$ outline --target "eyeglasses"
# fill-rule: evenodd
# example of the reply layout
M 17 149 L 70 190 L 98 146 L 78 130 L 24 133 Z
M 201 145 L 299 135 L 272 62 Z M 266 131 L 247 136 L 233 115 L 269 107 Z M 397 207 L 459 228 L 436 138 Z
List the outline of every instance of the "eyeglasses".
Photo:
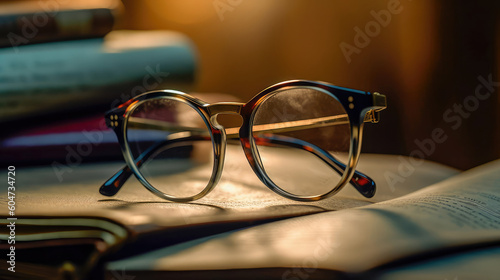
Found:
M 299 201 L 314 201 L 332 196 L 349 183 L 362 195 L 368 198 L 374 196 L 376 185 L 372 179 L 355 169 L 360 154 L 363 123 L 367 122 L 378 123 L 379 111 L 386 108 L 386 99 L 384 95 L 345 88 L 325 83 L 302 80 L 294 80 L 276 84 L 262 91 L 247 103 L 225 102 L 210 104 L 182 92 L 171 90 L 151 91 L 138 96 L 107 112 L 105 117 L 107 126 L 116 133 L 127 165 L 101 186 L 100 193 L 106 196 L 114 196 L 132 174 L 152 193 L 167 200 L 178 202 L 187 202 L 202 198 L 214 188 L 221 177 L 227 146 L 241 143 L 246 158 L 258 178 L 271 190 L 287 198 Z M 243 117 L 243 123 L 239 129 L 235 127 L 225 128 L 217 122 L 219 114 L 235 114 Z

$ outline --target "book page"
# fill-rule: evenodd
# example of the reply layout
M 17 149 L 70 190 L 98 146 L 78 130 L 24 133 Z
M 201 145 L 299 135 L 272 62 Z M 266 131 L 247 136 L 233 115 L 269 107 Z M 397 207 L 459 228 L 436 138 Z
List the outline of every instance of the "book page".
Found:
M 458 249 L 479 247 L 500 241 L 500 161 L 495 161 L 400 198 L 358 208 L 317 214 L 275 222 L 235 232 L 222 234 L 157 250 L 146 254 L 109 264 L 108 270 L 119 269 L 125 267 L 131 271 L 157 270 L 166 271 L 243 269 L 262 268 L 283 268 L 283 279 L 306 279 L 302 277 L 320 270 L 339 271 L 353 273 L 369 271 L 416 254 L 425 255 L 438 255 L 444 249 L 452 247 Z M 499 271 L 499 267 L 491 267 L 491 271 Z
M 240 146 L 228 146 L 225 165 L 222 177 L 215 189 L 204 198 L 188 203 L 177 203 L 164 200 L 153 195 L 132 176 L 117 195 L 110 197 L 99 195 L 98 188 L 125 164 L 120 163 L 83 165 L 68 169 L 48 167 L 26 169 L 21 167 L 17 169 L 16 214 L 20 216 L 71 216 L 102 217 L 111 219 L 138 231 L 161 229 L 165 227 L 184 227 L 188 225 L 245 220 L 250 221 L 302 215 L 369 205 L 379 200 L 386 200 L 393 192 L 393 196 L 400 196 L 401 190 L 392 192 L 384 178 L 383 171 L 397 169 L 400 161 L 397 156 L 363 155 L 358 169 L 376 179 L 378 191 L 385 195 L 377 195 L 372 199 L 363 198 L 352 186 L 348 185 L 338 194 L 329 199 L 313 202 L 298 202 L 281 197 L 270 190 L 260 181 L 251 169 Z M 430 181 L 437 182 L 458 173 L 455 169 L 430 162 L 425 162 L 413 177 L 408 177 L 407 192 L 424 187 Z M 0 200 L 7 205 L 6 197 L 2 195 Z

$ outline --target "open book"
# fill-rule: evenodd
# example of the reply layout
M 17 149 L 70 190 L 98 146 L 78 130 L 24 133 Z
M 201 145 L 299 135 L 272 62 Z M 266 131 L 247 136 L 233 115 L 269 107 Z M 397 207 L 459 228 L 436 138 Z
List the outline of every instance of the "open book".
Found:
M 365 198 L 348 186 L 332 198 L 311 203 L 291 201 L 273 193 L 258 180 L 246 162 L 239 147 L 228 148 L 226 162 L 222 179 L 212 193 L 194 203 L 169 203 L 154 196 L 135 180 L 129 180 L 118 195 L 111 198 L 103 197 L 97 192 L 100 186 L 122 163 L 91 164 L 74 167 L 71 176 L 60 182 L 51 167 L 16 170 L 16 254 L 15 273 L 8 271 L 8 262 L 0 263 L 0 277 L 5 278 L 52 278 L 56 275 L 92 278 L 123 279 L 206 278 L 228 278 L 329 279 L 336 276 L 371 273 L 390 279 L 402 271 L 393 270 L 415 258 L 425 259 L 453 251 L 499 246 L 500 240 L 500 162 L 496 162 L 462 173 L 442 165 L 425 161 L 415 165 L 407 158 L 398 156 L 362 155 L 357 169 L 377 181 L 377 194 L 371 199 Z M 10 246 L 4 242 L 10 235 L 2 224 L 0 249 L 3 256 L 9 253 Z M 498 260 L 498 250 L 490 249 L 486 261 Z M 5 208 L 3 223 L 10 224 Z M 490 271 L 498 273 L 498 267 L 489 266 Z M 0 179 L 7 182 L 6 174 L 1 174 Z M 2 197 L 2 204 L 7 205 L 8 199 Z

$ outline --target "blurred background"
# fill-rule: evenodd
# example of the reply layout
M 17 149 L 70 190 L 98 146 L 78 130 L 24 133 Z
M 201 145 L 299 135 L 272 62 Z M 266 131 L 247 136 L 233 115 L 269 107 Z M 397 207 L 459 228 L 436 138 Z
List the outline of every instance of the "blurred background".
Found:
M 365 125 L 363 152 L 391 154 L 418 155 L 418 151 L 425 154 L 425 158 L 461 169 L 467 169 L 500 157 L 500 126 L 499 71 L 500 5 L 498 1 L 437 1 L 383 0 L 361 1 L 321 0 L 200 0 L 196 1 L 170 0 L 123 0 L 112 29 L 147 30 L 170 30 L 182 33 L 190 39 L 194 48 L 196 63 L 194 78 L 189 87 L 192 92 L 229 94 L 245 102 L 261 90 L 275 83 L 290 79 L 305 79 L 325 81 L 341 86 L 368 91 L 377 91 L 387 96 L 388 108 L 382 112 L 380 123 Z M 437 129 L 445 132 L 438 142 L 431 140 Z

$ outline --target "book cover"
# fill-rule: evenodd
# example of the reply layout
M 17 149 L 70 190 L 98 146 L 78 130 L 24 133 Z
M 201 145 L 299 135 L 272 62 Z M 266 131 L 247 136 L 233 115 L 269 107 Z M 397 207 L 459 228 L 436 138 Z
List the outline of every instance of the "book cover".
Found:
M 196 66 L 196 55 L 194 47 L 187 37 L 179 33 L 167 31 L 131 31 L 122 30 L 111 32 L 102 39 L 92 39 L 47 43 L 24 46 L 17 52 L 11 48 L 0 49 L 0 80 L 2 84 L 0 91 L 0 122 L 40 115 L 72 110 L 76 108 L 92 110 L 92 106 L 104 106 L 109 109 L 145 91 L 168 86 L 189 85 L 194 81 Z
M 0 47 L 10 47 L 16 50 L 21 46 L 37 43 L 53 41 L 57 41 L 86 38 L 101 37 L 110 32 L 115 22 L 115 18 L 121 8 L 121 2 L 114 0 L 108 0 L 106 1 L 22 1 L 9 2 L 0 4 Z

